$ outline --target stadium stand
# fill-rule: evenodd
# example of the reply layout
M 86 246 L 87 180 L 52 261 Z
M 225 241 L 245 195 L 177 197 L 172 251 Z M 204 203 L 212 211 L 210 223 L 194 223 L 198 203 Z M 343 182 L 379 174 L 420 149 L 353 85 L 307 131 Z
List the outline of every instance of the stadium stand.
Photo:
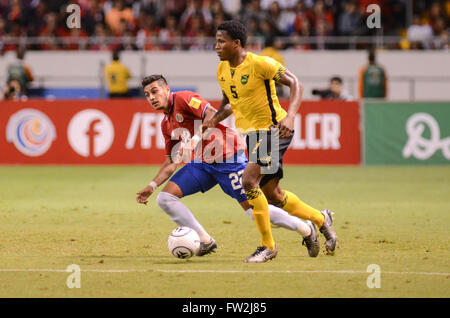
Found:
M 20 46 L 30 50 L 113 50 L 117 49 L 138 50 L 210 50 L 214 43 L 214 31 L 216 26 L 226 19 L 240 19 L 248 25 L 250 32 L 250 45 L 254 45 L 256 49 L 261 49 L 266 39 L 272 37 L 280 37 L 284 44 L 284 49 L 306 50 L 315 49 L 365 49 L 374 44 L 380 46 L 380 36 L 382 46 L 388 49 L 449 49 L 450 0 L 433 1 L 383 0 L 228 0 L 142 0 L 138 1 L 122 0 L 0 0 L 0 51 L 16 50 Z M 66 7 L 70 4 L 78 4 L 81 10 L 81 28 L 67 29 L 66 24 Z M 366 11 L 368 4 L 379 4 L 381 11 L 382 29 L 365 27 L 366 19 L 371 13 Z
M 169 50 L 172 57 L 184 61 L 184 69 L 165 67 L 163 71 L 177 80 L 172 80 L 176 88 L 200 91 L 206 96 L 216 96 L 214 74 L 209 71 L 217 66 L 213 50 L 215 42 L 215 27 L 224 20 L 238 19 L 244 22 L 249 31 L 248 51 L 262 52 L 268 43 L 276 43 L 276 50 L 283 55 L 287 62 L 309 85 L 308 90 L 326 85 L 333 74 L 341 75 L 351 95 L 357 96 L 357 69 L 363 64 L 367 50 L 374 49 L 392 54 L 381 54 L 381 61 L 386 67 L 390 79 L 389 98 L 414 100 L 426 98 L 443 99 L 450 79 L 442 73 L 441 66 L 421 68 L 422 63 L 412 62 L 416 59 L 414 53 L 439 54 L 428 58 L 437 64 L 446 63 L 445 53 L 449 51 L 450 0 L 429 1 L 419 0 L 190 0 L 0 0 L 0 87 L 2 92 L 10 89 L 7 82 L 7 69 L 14 61 L 17 50 L 29 52 L 26 60 L 35 76 L 27 96 L 42 98 L 104 98 L 107 94 L 103 69 L 109 61 L 110 51 L 124 51 L 124 63 L 133 70 L 130 82 L 130 95 L 134 97 L 143 96 L 138 84 L 145 73 L 157 71 L 160 64 L 171 65 L 164 55 Z M 381 28 L 369 28 L 367 22 L 372 13 L 366 9 L 372 4 L 377 4 L 380 9 Z M 80 27 L 68 28 L 67 21 L 71 14 L 67 7 L 74 4 L 80 8 Z M 200 61 L 208 71 L 192 70 L 186 65 Z M 398 61 L 406 57 L 411 64 L 416 63 L 414 69 Z M 309 68 L 320 59 L 320 68 Z M 190 63 L 186 64 L 183 54 L 189 54 Z M 395 56 L 402 51 L 412 55 Z M 320 56 L 312 56 L 316 50 L 320 50 Z M 76 66 L 67 65 L 67 59 Z M 307 91 L 305 98 L 313 97 Z M 338 51 L 345 51 L 345 58 Z M 300 62 L 298 52 L 302 57 Z

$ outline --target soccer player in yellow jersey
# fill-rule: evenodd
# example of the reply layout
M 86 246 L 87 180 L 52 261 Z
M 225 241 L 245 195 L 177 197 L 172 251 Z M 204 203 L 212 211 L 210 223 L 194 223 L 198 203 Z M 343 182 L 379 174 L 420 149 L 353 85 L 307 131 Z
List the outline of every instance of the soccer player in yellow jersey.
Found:
M 204 129 L 213 127 L 234 112 L 236 128 L 246 136 L 249 161 L 243 173 L 242 182 L 248 201 L 253 207 L 253 216 L 261 236 L 261 246 L 249 257 L 244 261 L 254 263 L 265 262 L 277 256 L 277 247 L 272 236 L 269 219 L 268 204 L 276 205 L 293 215 L 306 220 L 310 220 L 319 227 L 320 232 L 325 236 L 326 240 L 325 246 L 328 253 L 334 253 L 337 238 L 332 228 L 332 222 L 331 211 L 327 210 L 320 211 L 304 203 L 292 192 L 281 189 L 279 182 L 283 175 L 282 158 L 292 139 L 293 135 L 294 118 L 300 106 L 303 88 L 296 76 L 275 60 L 269 57 L 264 57 L 245 51 L 247 35 L 245 27 L 239 21 L 233 20 L 224 22 L 217 27 L 215 49 L 221 61 L 217 70 L 217 78 L 223 93 L 223 98 L 218 111 L 215 116 L 202 124 Z M 275 89 L 275 82 L 288 86 L 290 90 L 290 101 L 287 113 L 281 106 L 278 100 Z

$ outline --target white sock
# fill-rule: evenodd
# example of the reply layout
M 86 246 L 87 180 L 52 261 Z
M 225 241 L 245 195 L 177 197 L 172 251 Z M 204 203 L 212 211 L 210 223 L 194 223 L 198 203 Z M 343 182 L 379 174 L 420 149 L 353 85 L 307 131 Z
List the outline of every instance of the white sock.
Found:
M 200 242 L 209 242 L 211 239 L 211 237 L 205 230 L 202 226 L 196 219 L 190 210 L 182 203 L 178 197 L 166 192 L 161 191 L 158 195 L 156 201 L 160 208 L 179 226 L 185 226 L 191 228 L 197 232 L 200 238 Z
M 311 235 L 311 230 L 305 222 L 299 218 L 291 215 L 287 212 L 275 206 L 269 204 L 269 208 L 270 220 L 272 224 L 277 225 L 284 228 L 289 230 L 296 231 L 304 237 Z M 251 208 L 245 211 L 247 215 L 253 219 L 252 210 Z

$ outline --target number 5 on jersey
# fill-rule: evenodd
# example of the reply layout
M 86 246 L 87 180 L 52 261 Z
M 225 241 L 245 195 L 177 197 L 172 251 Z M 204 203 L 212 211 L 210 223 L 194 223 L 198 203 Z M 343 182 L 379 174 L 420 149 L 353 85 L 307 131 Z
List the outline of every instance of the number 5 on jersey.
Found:
M 231 90 L 232 95 L 234 98 L 238 98 L 238 93 L 237 95 L 236 87 L 235 85 L 231 85 L 230 88 L 230 92 Z

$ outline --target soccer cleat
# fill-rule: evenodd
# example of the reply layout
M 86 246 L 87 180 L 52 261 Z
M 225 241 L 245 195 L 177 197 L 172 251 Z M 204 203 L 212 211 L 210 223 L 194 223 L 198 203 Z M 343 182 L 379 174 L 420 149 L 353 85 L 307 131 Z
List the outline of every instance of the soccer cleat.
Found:
M 324 216 L 324 222 L 322 226 L 320 227 L 319 231 L 325 236 L 326 240 L 325 245 L 327 253 L 333 255 L 335 250 L 337 241 L 337 237 L 333 229 L 332 228 L 332 212 L 329 210 L 322 210 L 321 212 Z
M 217 247 L 216 241 L 211 237 L 211 239 L 209 242 L 205 243 L 201 242 L 200 245 L 199 252 L 198 250 L 197 256 L 203 256 L 210 253 L 215 252 L 215 250 Z
M 277 248 L 276 244 L 274 250 L 268 249 L 267 247 L 263 246 L 259 246 L 253 254 L 244 261 L 244 262 L 249 263 L 262 263 L 272 259 L 276 257 L 278 252 Z
M 308 252 L 309 256 L 312 257 L 316 257 L 319 253 L 320 249 L 320 245 L 318 239 L 316 229 L 314 225 L 311 221 L 307 220 L 306 223 L 310 228 L 312 233 L 308 236 L 303 238 L 302 245 L 306 245 Z

